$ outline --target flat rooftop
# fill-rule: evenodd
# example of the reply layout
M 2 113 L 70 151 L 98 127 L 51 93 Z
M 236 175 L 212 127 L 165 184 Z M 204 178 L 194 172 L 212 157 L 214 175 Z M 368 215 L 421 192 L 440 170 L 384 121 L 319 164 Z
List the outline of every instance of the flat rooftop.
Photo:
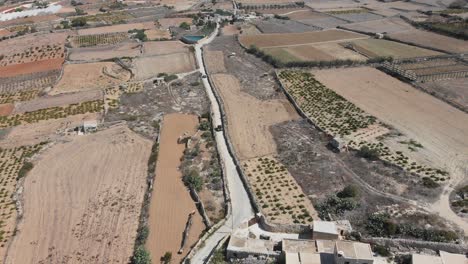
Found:
M 336 241 L 335 248 L 336 246 L 336 251 L 343 255 L 344 257 L 349 258 L 367 260 L 373 260 L 373 256 L 371 248 L 369 244 L 362 243 L 358 242 L 344 241 Z M 429 263 L 424 263 L 427 264 Z

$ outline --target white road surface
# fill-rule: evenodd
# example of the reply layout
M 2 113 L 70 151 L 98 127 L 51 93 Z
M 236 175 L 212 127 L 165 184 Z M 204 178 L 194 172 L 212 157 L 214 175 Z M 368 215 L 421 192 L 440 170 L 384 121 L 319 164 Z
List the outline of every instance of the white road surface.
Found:
M 232 208 L 232 212 L 224 225 L 205 241 L 203 248 L 199 249 L 191 260 L 191 263 L 204 263 L 209 255 L 219 242 L 223 238 L 230 233 L 243 222 L 253 217 L 254 213 L 249 198 L 238 173 L 232 157 L 226 144 L 224 131 L 215 132 L 215 137 L 220 157 L 223 166 L 228 188 L 230 193 L 230 197 Z M 201 78 L 211 103 L 212 122 L 214 127 L 222 124 L 222 120 L 220 111 L 220 107 L 215 97 L 211 86 L 207 78 Z M 201 75 L 206 75 L 206 72 L 202 57 L 202 46 L 211 42 L 216 37 L 218 30 L 218 26 L 211 36 L 199 42 L 195 47 L 196 58 Z

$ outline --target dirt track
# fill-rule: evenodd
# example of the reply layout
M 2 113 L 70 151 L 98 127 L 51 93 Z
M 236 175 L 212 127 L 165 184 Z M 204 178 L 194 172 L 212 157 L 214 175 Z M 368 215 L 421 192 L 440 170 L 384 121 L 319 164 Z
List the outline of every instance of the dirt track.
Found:
M 74 136 L 67 142 L 58 143 L 43 154 L 25 180 L 23 196 L 24 216 L 18 227 L 18 232 L 9 248 L 6 263 L 127 263 L 132 254 L 141 206 L 146 185 L 147 163 L 152 143 L 123 126 L 119 126 L 85 136 Z
M 173 263 L 179 263 L 183 256 L 187 253 L 187 249 L 197 241 L 199 236 L 205 227 L 192 199 L 191 198 L 188 190 L 184 185 L 181 179 L 182 175 L 178 168 L 184 149 L 184 144 L 178 144 L 177 139 L 185 133 L 192 136 L 196 131 L 196 127 L 198 123 L 197 117 L 193 115 L 177 114 L 169 114 L 164 117 L 160 139 L 159 152 L 156 168 L 156 174 L 149 212 L 149 218 L 148 223 L 150 231 L 146 246 L 152 257 L 153 263 L 157 263 L 162 255 L 168 251 L 172 252 L 172 259 Z M 185 248 L 184 253 L 180 255 L 177 252 L 181 244 L 183 232 L 189 215 L 192 211 L 196 211 Z
M 215 87 L 221 93 L 229 124 L 229 133 L 236 150 L 240 159 L 247 159 L 272 154 L 276 152 L 276 146 L 272 136 L 269 130 L 270 126 L 284 121 L 297 119 L 298 115 L 286 99 L 278 100 L 270 100 L 266 101 L 260 100 L 242 91 L 238 79 L 231 75 L 225 74 L 213 74 L 212 77 Z

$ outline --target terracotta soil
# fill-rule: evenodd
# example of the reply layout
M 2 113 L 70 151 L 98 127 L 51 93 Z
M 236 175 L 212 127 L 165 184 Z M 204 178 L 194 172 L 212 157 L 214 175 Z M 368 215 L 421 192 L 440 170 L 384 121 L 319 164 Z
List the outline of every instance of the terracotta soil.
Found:
M 141 206 L 146 186 L 147 164 L 152 142 L 139 136 L 124 126 L 118 126 L 83 136 L 71 136 L 66 141 L 57 143 L 43 153 L 25 179 L 23 196 L 24 214 L 18 226 L 18 230 L 8 250 L 5 263 L 56 263 L 60 262 L 77 263 L 128 263 L 133 251 Z
M 7 116 L 11 114 L 14 108 L 14 105 L 10 103 L 6 104 L 0 104 L 0 116 Z
M 293 120 L 299 118 L 296 112 L 286 99 L 268 100 L 269 101 L 260 100 L 253 96 L 241 91 L 241 87 L 238 79 L 231 75 L 227 74 L 213 74 L 211 77 L 216 88 L 221 96 L 229 124 L 228 129 L 229 135 L 239 158 L 242 160 L 276 153 L 276 145 L 269 129 L 270 126 L 284 121 Z
M 34 73 L 58 69 L 61 69 L 64 59 L 62 58 L 55 58 L 57 59 L 52 59 L 33 62 L 18 64 L 0 67 L 0 78 L 7 77 L 12 77 L 17 75 Z
M 197 117 L 193 115 L 177 114 L 171 114 L 164 116 L 160 138 L 158 158 L 156 168 L 156 173 L 150 206 L 148 223 L 149 227 L 149 235 L 147 240 L 146 247 L 150 253 L 154 264 L 167 252 L 172 252 L 172 259 L 173 263 L 179 263 L 182 258 L 187 254 L 189 247 L 194 244 L 205 227 L 187 188 L 184 185 L 182 181 L 182 175 L 178 168 L 185 148 L 184 144 L 178 144 L 178 138 L 186 134 L 186 136 L 195 134 L 198 121 Z M 190 229 L 184 252 L 181 254 L 177 254 L 181 244 L 182 238 L 182 234 L 185 228 L 188 216 L 192 211 L 196 212 L 193 218 L 193 222 Z

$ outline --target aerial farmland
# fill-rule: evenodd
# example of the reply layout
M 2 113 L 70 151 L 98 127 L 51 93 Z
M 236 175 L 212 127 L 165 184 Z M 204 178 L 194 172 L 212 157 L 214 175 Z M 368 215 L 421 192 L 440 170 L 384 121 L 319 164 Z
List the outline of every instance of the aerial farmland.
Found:
M 468 9 L 466 0 L 419 1 L 341 0 L 317 1 L 261 0 L 151 0 L 147 1 L 43 0 L 32 1 L 0 0 L 0 263 L 129 263 L 133 264 L 170 263 L 312 263 L 321 264 L 362 263 L 424 264 L 435 263 L 466 264 L 468 229 L 468 76 L 466 16 Z

